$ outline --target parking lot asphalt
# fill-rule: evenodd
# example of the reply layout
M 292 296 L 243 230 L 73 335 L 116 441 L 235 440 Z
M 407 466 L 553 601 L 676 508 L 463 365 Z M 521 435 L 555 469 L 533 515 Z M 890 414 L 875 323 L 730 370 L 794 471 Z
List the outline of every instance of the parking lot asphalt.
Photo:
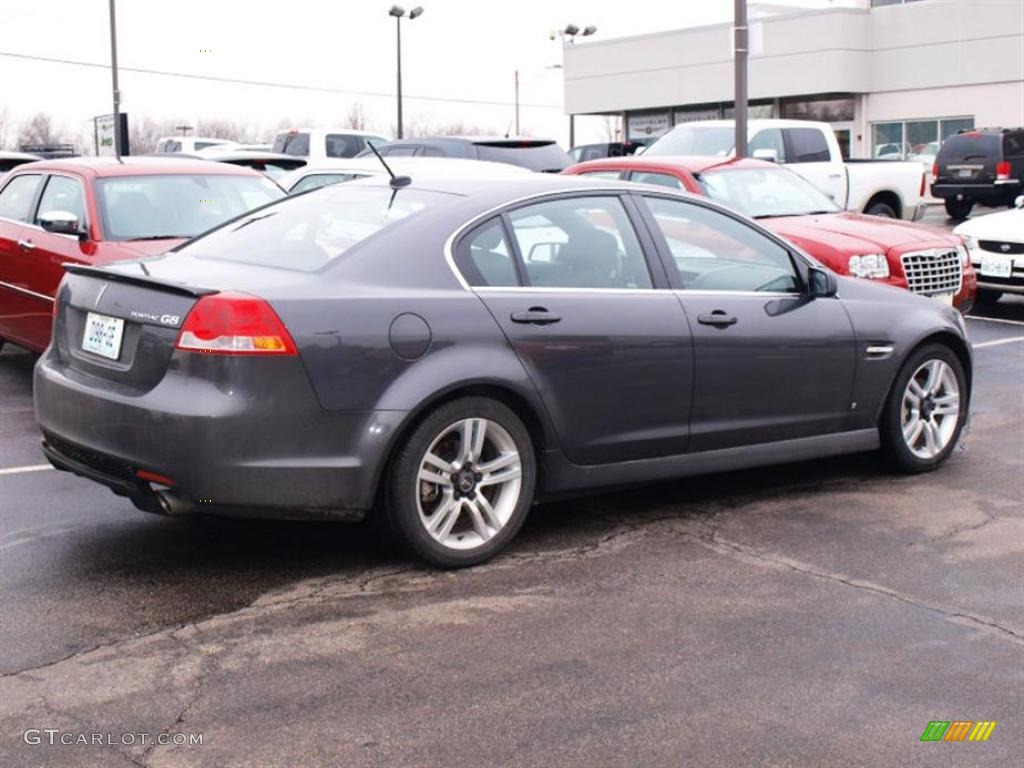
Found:
M 484 566 L 455 573 L 434 572 L 380 550 L 360 526 L 213 520 L 176 521 L 145 515 L 98 485 L 44 468 L 31 409 L 31 356 L 8 346 L 0 360 L 0 765 L 445 765 L 994 765 L 1020 765 L 1024 741 L 1024 300 L 1011 296 L 967 323 L 977 356 L 971 431 L 941 471 L 916 477 L 890 475 L 871 454 L 686 480 L 536 508 L 509 553 Z M 91 734 L 203 734 L 202 746 L 26 744 L 23 732 L 32 728 Z M 920 736 L 931 720 L 994 720 L 999 723 L 986 743 L 921 743 Z

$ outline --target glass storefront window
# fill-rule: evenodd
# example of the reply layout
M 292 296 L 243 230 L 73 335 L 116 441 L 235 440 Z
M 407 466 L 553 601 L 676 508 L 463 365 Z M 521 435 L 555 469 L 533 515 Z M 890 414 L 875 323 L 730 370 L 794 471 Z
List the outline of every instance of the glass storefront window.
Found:
M 872 157 L 879 159 L 912 159 L 927 163 L 935 157 L 943 141 L 960 130 L 974 128 L 974 118 L 939 119 L 878 123 L 872 124 Z
M 850 121 L 854 119 L 855 108 L 854 99 L 850 98 L 840 98 L 783 100 L 780 107 L 781 117 L 787 119 L 796 119 L 820 121 L 829 123 Z
M 748 119 L 769 119 L 773 117 L 773 105 L 769 103 L 767 104 L 748 104 Z M 723 110 L 725 119 L 733 119 L 735 116 L 735 110 L 734 106 L 730 105 Z

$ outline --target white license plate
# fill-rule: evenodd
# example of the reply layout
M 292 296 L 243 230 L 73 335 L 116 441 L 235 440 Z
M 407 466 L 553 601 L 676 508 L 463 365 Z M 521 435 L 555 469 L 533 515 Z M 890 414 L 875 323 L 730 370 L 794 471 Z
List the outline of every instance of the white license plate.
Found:
M 86 319 L 85 329 L 82 342 L 82 349 L 89 352 L 114 360 L 118 359 L 120 355 L 124 324 L 123 319 L 111 317 L 95 313 L 89 312 Z
M 974 176 L 974 171 L 970 169 L 960 169 L 957 174 L 959 178 L 968 178 Z
M 1005 278 L 1011 277 L 1013 261 L 1011 258 L 1002 258 L 997 256 L 995 257 L 983 257 L 980 266 L 980 274 L 986 276 Z
M 950 293 L 945 293 L 941 294 L 935 294 L 930 297 L 944 304 L 951 306 L 953 302 L 954 294 Z

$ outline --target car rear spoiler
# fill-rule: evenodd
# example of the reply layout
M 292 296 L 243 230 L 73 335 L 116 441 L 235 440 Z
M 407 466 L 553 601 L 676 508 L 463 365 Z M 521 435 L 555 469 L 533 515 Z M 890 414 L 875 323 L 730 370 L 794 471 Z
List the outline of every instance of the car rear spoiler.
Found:
M 62 264 L 65 271 L 72 274 L 88 276 L 113 282 L 125 283 L 145 287 L 157 287 L 166 291 L 195 298 L 218 293 L 219 289 L 202 288 L 142 275 L 133 275 L 103 268 L 69 263 Z

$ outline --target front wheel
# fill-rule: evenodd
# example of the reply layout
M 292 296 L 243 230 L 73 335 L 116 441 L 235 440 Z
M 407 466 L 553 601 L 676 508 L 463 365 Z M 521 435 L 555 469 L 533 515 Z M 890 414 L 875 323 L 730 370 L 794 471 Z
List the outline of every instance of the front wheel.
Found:
M 442 405 L 418 425 L 392 461 L 387 481 L 385 513 L 389 528 L 410 551 L 432 565 L 444 568 L 464 567 L 484 562 L 505 547 L 522 526 L 533 500 L 536 478 L 534 450 L 527 429 L 513 411 L 498 401 L 470 396 Z
M 952 350 L 941 344 L 930 344 L 914 352 L 904 364 L 892 387 L 881 424 L 884 453 L 896 468 L 908 474 L 934 470 L 946 460 L 956 445 L 967 414 L 967 383 L 962 364 Z

